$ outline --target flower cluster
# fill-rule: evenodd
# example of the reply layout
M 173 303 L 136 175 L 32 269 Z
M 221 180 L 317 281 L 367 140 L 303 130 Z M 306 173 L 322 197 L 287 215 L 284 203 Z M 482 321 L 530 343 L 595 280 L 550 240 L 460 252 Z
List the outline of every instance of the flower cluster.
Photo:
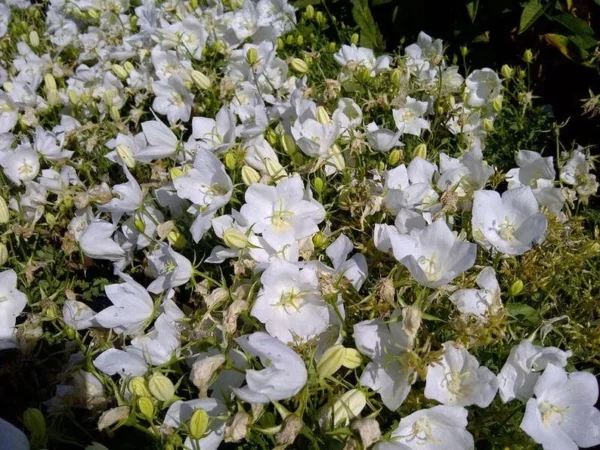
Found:
M 301 15 L 285 0 L 141 1 L 50 1 L 35 28 L 24 32 L 27 0 L 0 3 L 0 155 L 1 176 L 0 221 L 6 229 L 0 249 L 1 265 L 14 267 L 0 272 L 0 349 L 17 348 L 26 355 L 46 339 L 49 325 L 71 344 L 54 396 L 43 404 L 47 415 L 75 408 L 89 409 L 101 432 L 131 424 L 168 448 L 215 450 L 224 442 L 258 441 L 264 447 L 283 449 L 302 439 L 316 446 L 334 438 L 348 449 L 474 449 L 477 438 L 467 419 L 483 410 L 515 401 L 522 431 L 545 449 L 576 449 L 600 444 L 600 412 L 594 407 L 599 391 L 592 373 L 573 370 L 570 350 L 543 345 L 529 329 L 514 325 L 517 314 L 505 304 L 507 283 L 514 298 L 524 285 L 502 277 L 507 265 L 531 254 L 546 255 L 554 250 L 546 241 L 550 230 L 570 230 L 575 205 L 585 204 L 598 188 L 587 149 L 562 150 L 556 157 L 514 148 L 517 167 L 504 174 L 486 161 L 487 141 L 502 110 L 506 86 L 514 75 L 485 68 L 462 74 L 444 53 L 443 43 L 423 33 L 400 54 L 377 56 L 369 48 L 323 41 L 330 19 L 310 6 Z M 40 234 L 68 267 L 63 284 L 35 282 L 42 263 L 23 260 L 16 248 Z M 15 449 L 29 448 L 28 438 L 8 423 L 0 420 L 0 443 Z M 37 449 L 46 443 L 38 415 L 25 422 Z M 499 341 L 509 349 L 489 359 Z M 475 333 L 460 332 L 456 320 Z M 496 424 L 508 419 L 497 413 Z

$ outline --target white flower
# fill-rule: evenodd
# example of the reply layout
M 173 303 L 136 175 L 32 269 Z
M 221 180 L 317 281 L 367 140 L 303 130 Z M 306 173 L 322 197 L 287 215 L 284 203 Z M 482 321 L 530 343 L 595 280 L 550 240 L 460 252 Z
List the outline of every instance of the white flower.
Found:
M 2 448 L 9 450 L 30 450 L 29 442 L 26 436 L 22 431 L 6 421 L 0 418 L 0 436 L 2 436 Z M 0 5 L 0 21 L 3 15 L 2 8 L 5 5 Z M 1 21 L 0 26 L 1 28 Z
M 173 250 L 169 245 L 162 243 L 159 247 L 148 256 L 148 264 L 147 273 L 156 279 L 148 286 L 148 291 L 157 294 L 164 291 L 184 284 L 188 282 L 192 275 L 193 270 L 191 262 L 187 258 Z
M 105 288 L 106 295 L 111 301 L 113 305 L 96 314 L 94 318 L 99 325 L 105 328 L 110 328 L 118 334 L 132 335 L 137 333 L 145 327 L 148 320 L 152 317 L 154 306 L 152 299 L 145 288 L 136 282 L 129 276 L 124 274 L 120 274 L 125 283 L 107 285 Z
M 1 38 L 7 33 L 9 22 L 10 24 L 11 18 L 11 13 L 10 8 L 8 5 L 2 4 L 0 6 L 0 38 Z
M 263 322 L 268 333 L 286 343 L 307 340 L 317 336 L 324 331 L 329 323 L 328 316 L 328 307 L 320 295 L 318 288 L 318 279 L 316 270 L 310 266 L 300 269 L 298 265 L 283 261 L 273 262 L 261 276 L 262 286 L 250 314 Z
M 318 225 L 324 218 L 325 214 L 324 207 L 317 202 L 305 199 L 305 192 L 301 177 L 297 173 L 281 182 L 276 186 L 268 186 L 263 184 L 255 183 L 249 186 L 245 194 L 246 204 L 242 206 L 240 212 L 245 218 L 255 233 L 261 233 L 268 242 L 277 243 L 291 243 L 295 240 L 299 240 L 311 236 L 319 230 Z
M 470 151 L 463 154 L 461 159 L 451 158 L 444 154 L 440 154 L 440 177 L 437 182 L 438 188 L 442 190 L 452 190 L 459 198 L 470 197 L 474 191 L 484 188 L 490 178 L 494 173 L 494 169 L 485 162 L 480 152 Z
M 372 149 L 376 151 L 386 152 L 395 147 L 403 145 L 399 142 L 400 132 L 395 132 L 391 130 L 383 128 L 379 128 L 374 122 L 367 124 L 367 140 Z
M 386 171 L 383 176 L 385 183 L 383 187 L 383 203 L 385 207 L 394 213 L 397 213 L 404 208 L 427 210 L 437 202 L 438 196 L 432 186 L 433 177 L 437 169 L 436 165 L 417 157 L 412 160 L 408 167 L 403 164 L 393 169 Z
M 555 347 L 546 347 L 534 345 L 528 340 L 524 340 L 518 345 L 513 347 L 507 360 L 498 375 L 499 385 L 499 393 L 501 398 L 504 403 L 508 402 L 516 398 L 524 402 L 533 396 L 533 389 L 542 371 L 550 364 L 560 367 L 565 367 L 567 363 L 567 359 L 573 354 L 569 351 L 565 352 Z
M 403 352 L 412 347 L 411 339 L 403 329 L 402 322 L 396 319 L 401 315 L 401 311 L 395 311 L 390 322 L 386 324 L 383 320 L 377 319 L 360 322 L 354 325 L 354 339 L 358 351 L 371 359 L 365 368 L 360 379 L 360 385 L 369 387 L 380 394 L 382 402 L 390 410 L 395 410 L 403 403 L 411 389 L 413 369 L 403 365 L 401 358 Z
M 176 48 L 181 55 L 185 57 L 190 56 L 197 60 L 201 59 L 203 50 L 207 40 L 207 33 L 203 25 L 194 16 L 187 16 L 183 21 L 172 24 L 163 32 L 165 39 L 162 44 L 164 48 Z
M 339 274 L 348 279 L 356 290 L 360 290 L 362 285 L 368 276 L 368 271 L 367 262 L 365 256 L 359 253 L 354 255 L 349 259 L 348 256 L 355 246 L 346 235 L 342 234 L 331 244 L 327 247 L 326 254 L 332 262 L 335 273 Z
M 583 372 L 568 373 L 562 368 L 549 364 L 535 385 L 534 392 L 536 397 L 528 400 L 524 417 L 520 427 L 546 450 L 574 450 L 596 446 L 600 444 L 600 412 L 594 405 L 598 399 L 598 383 L 593 373 Z
M 373 50 L 365 47 L 358 47 L 352 43 L 350 46 L 344 44 L 341 48 L 334 56 L 336 62 L 345 68 L 352 66 L 357 66 L 364 67 L 370 70 L 371 76 L 383 70 L 388 69 L 391 59 L 389 56 L 385 55 L 375 58 Z
M 428 409 L 423 409 L 402 418 L 397 428 L 392 432 L 389 443 L 380 443 L 375 446 L 373 450 L 471 450 L 475 448 L 473 436 L 466 429 L 468 411 L 463 407 L 439 405 Z
M 452 342 L 443 343 L 444 352 L 441 360 L 429 365 L 426 380 L 425 397 L 436 400 L 445 405 L 464 406 L 476 405 L 483 408 L 487 407 L 493 400 L 498 389 L 498 381 L 495 375 L 486 367 L 480 367 L 478 360 L 464 348 L 458 346 Z
M 130 354 L 138 356 L 150 365 L 156 366 L 164 364 L 170 361 L 174 354 L 181 347 L 180 334 L 176 321 L 178 317 L 172 317 L 164 313 L 156 319 L 153 329 L 146 334 L 137 336 L 131 341 L 131 346 L 126 347 L 126 351 Z
M 261 332 L 256 332 L 250 335 L 246 335 L 236 339 L 239 346 L 250 355 L 259 357 L 262 364 L 265 369 L 261 370 L 246 370 L 246 386 L 234 390 L 235 395 L 247 403 L 262 404 L 287 399 L 297 394 L 305 386 L 307 379 L 307 371 L 302 358 L 279 340 Z
M 142 122 L 141 126 L 146 139 L 149 145 L 137 152 L 134 156 L 137 161 L 144 162 L 150 162 L 156 159 L 160 159 L 168 157 L 176 153 L 179 145 L 179 141 L 173 132 L 163 123 L 157 120 Z
M 7 94 L 0 90 L 0 134 L 3 133 L 10 132 L 16 124 L 18 119 L 18 109 L 14 104 L 11 98 Z
M 236 137 L 236 122 L 232 112 L 228 107 L 223 106 L 217 114 L 215 119 L 202 117 L 195 117 L 192 121 L 193 138 L 200 141 L 205 148 L 216 153 L 224 153 L 233 145 Z
M 148 366 L 146 362 L 137 355 L 126 351 L 110 348 L 102 353 L 94 359 L 93 364 L 100 371 L 110 376 L 118 374 L 124 377 L 143 376 L 148 370 Z
M 173 76 L 165 81 L 157 81 L 153 83 L 153 91 L 156 96 L 152 105 L 153 109 L 160 114 L 166 115 L 170 124 L 174 124 L 180 121 L 187 122 L 191 114 L 191 108 L 193 101 L 193 96 L 184 85 L 181 79 L 177 76 Z
M 89 306 L 81 302 L 73 300 L 66 300 L 62 309 L 63 319 L 67 325 L 77 330 L 82 330 L 93 326 L 95 322 L 93 320 L 95 313 Z
M 443 219 L 439 219 L 422 230 L 413 230 L 409 235 L 391 234 L 390 241 L 395 258 L 408 269 L 417 282 L 427 287 L 437 287 L 447 284 L 463 272 L 472 267 L 475 261 L 477 249 L 476 244 L 460 241 L 452 232 Z
M 547 220 L 544 214 L 540 213 L 538 204 L 530 187 L 526 186 L 504 192 L 501 197 L 497 191 L 480 190 L 475 192 L 474 197 L 472 222 L 474 238 L 486 248 L 492 246 L 498 251 L 511 255 L 521 255 L 544 240 L 544 235 L 547 225 Z
M 32 181 L 38 174 L 40 167 L 39 159 L 37 153 L 33 150 L 29 144 L 25 145 L 20 145 L 14 152 L 10 151 L 2 154 L 0 154 L 0 164 L 3 167 L 5 175 L 13 182 L 18 185 L 20 185 L 22 181 Z
M 17 275 L 14 270 L 7 270 L 0 273 L 0 350 L 15 347 L 15 326 L 17 317 L 21 314 L 27 304 L 27 298 L 25 294 L 17 289 Z
M 491 69 L 485 68 L 480 70 L 475 70 L 467 77 L 466 82 L 468 97 L 468 104 L 473 107 L 479 107 L 483 106 L 487 103 L 491 103 L 501 94 L 502 83 L 498 75 Z
M 129 171 L 125 165 L 123 165 L 123 170 L 128 181 L 122 184 L 116 185 L 112 188 L 113 199 L 108 203 L 98 206 L 98 210 L 106 212 L 111 212 L 117 221 L 123 214 L 130 214 L 139 208 L 143 200 L 142 191 L 137 181 Z
M 420 136 L 423 129 L 428 130 L 429 128 L 429 121 L 421 117 L 426 113 L 428 106 L 427 102 L 419 101 L 407 95 L 406 101 L 406 105 L 403 107 L 392 111 L 395 122 L 396 125 L 401 134 L 411 134 L 416 136 Z
M 330 175 L 344 168 L 345 162 L 342 154 L 338 147 L 334 145 L 336 140 L 340 133 L 340 125 L 336 122 L 331 122 L 323 124 L 312 118 L 308 118 L 302 122 L 298 119 L 291 128 L 291 132 L 298 146 L 307 156 L 316 157 L 324 161 L 326 174 Z
M 481 319 L 485 320 L 489 314 L 493 314 L 499 311 L 503 306 L 501 299 L 501 293 L 494 269 L 491 267 L 485 267 L 476 278 L 476 282 L 480 289 L 462 289 L 455 292 L 450 296 L 450 301 L 456 305 L 460 312 L 464 314 L 471 314 Z
M 79 242 L 82 250 L 85 255 L 91 258 L 98 259 L 104 259 L 112 261 L 116 261 L 125 257 L 125 250 L 111 238 L 115 230 L 115 226 L 107 221 L 95 220 L 79 235 Z

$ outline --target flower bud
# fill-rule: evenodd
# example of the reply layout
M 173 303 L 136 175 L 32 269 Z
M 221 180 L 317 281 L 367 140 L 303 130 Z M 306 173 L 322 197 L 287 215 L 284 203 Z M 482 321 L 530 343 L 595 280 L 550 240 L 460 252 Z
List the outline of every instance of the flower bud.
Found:
M 514 297 L 515 296 L 519 295 L 522 291 L 524 287 L 524 284 L 522 280 L 518 279 L 512 283 L 509 289 L 509 295 Z
M 281 145 L 284 150 L 289 156 L 293 155 L 296 151 L 296 146 L 294 138 L 290 135 L 288 134 L 284 134 L 281 138 Z
M 144 418 L 151 421 L 154 417 L 154 405 L 152 400 L 148 397 L 142 397 L 137 400 L 138 409 Z
M 47 91 L 50 90 L 56 90 L 57 88 L 56 82 L 54 76 L 50 73 L 48 73 L 44 75 L 44 77 L 45 87 Z
M 169 378 L 159 373 L 154 373 L 150 378 L 148 383 L 149 389 L 152 395 L 157 399 L 164 402 L 168 401 L 174 396 L 175 392 L 175 388 L 173 384 Z
M 356 349 L 352 348 L 345 348 L 343 357 L 342 364 L 345 368 L 354 369 L 361 365 L 362 359 L 360 353 Z
M 101 431 L 106 428 L 120 421 L 125 419 L 129 416 L 130 412 L 130 408 L 127 406 L 119 406 L 121 407 L 116 407 L 103 412 L 98 421 L 98 430 Z
M 326 244 L 327 240 L 323 234 L 319 232 L 315 234 L 312 238 L 313 245 L 318 248 L 322 247 Z
M 276 144 L 277 143 L 278 135 L 272 128 L 269 128 L 266 133 L 266 138 L 268 143 L 272 146 Z
M 285 418 L 283 422 L 280 430 L 275 436 L 277 444 L 283 447 L 287 445 L 291 445 L 294 441 L 301 430 L 303 426 L 302 420 L 295 414 L 290 414 Z
M 335 42 L 330 42 L 327 46 L 327 50 L 331 53 L 332 53 L 336 52 L 337 48 L 337 46 Z
M 363 392 L 357 389 L 353 389 L 343 394 L 334 404 L 333 407 L 327 409 L 319 420 L 319 425 L 325 429 L 334 429 L 348 425 L 351 419 L 359 415 L 366 405 L 366 398 Z
M 498 113 L 501 111 L 503 102 L 503 98 L 502 96 L 498 96 L 493 102 L 492 105 L 495 112 Z
M 306 19 L 310 20 L 313 19 L 315 15 L 315 11 L 313 6 L 312 5 L 308 5 L 305 10 L 305 15 Z
M 320 177 L 316 177 L 313 181 L 313 186 L 316 192 L 320 194 L 321 193 L 324 191 L 324 182 L 322 178 Z
M 229 228 L 223 232 L 223 240 L 228 247 L 236 249 L 243 249 L 247 247 L 248 243 L 248 239 L 246 235 L 241 231 L 235 228 Z
M 24 412 L 23 419 L 24 424 L 26 428 L 32 436 L 32 440 L 38 442 L 44 439 L 46 432 L 46 426 L 45 419 L 42 413 L 39 409 L 35 408 L 29 408 Z
M 394 87 L 398 88 L 401 84 L 402 75 L 400 71 L 401 70 L 396 69 L 392 71 L 391 76 L 391 82 Z
M 494 129 L 493 121 L 488 118 L 484 118 L 483 121 L 483 127 L 486 132 L 492 132 Z
M 353 33 L 350 39 L 351 44 L 357 45 L 359 42 L 359 34 L 357 33 Z
M 226 168 L 230 170 L 234 170 L 237 165 L 237 159 L 235 153 L 231 152 L 228 152 L 225 156 L 225 164 Z
M 184 171 L 180 168 L 176 167 L 172 167 L 169 171 L 169 175 L 171 179 L 171 180 L 175 180 L 177 178 L 185 175 Z
M 123 80 L 127 79 L 128 74 L 127 72 L 121 65 L 117 64 L 113 64 L 111 68 L 112 72 L 119 78 Z
M 360 67 L 355 71 L 355 76 L 358 81 L 362 83 L 366 83 L 370 80 L 371 76 L 371 71 L 366 67 Z
M 132 71 L 136 70 L 135 69 L 135 66 L 129 61 L 126 61 L 123 65 L 123 67 L 129 75 Z
M 9 81 L 7 81 L 3 83 L 3 88 L 5 92 L 10 93 L 13 91 L 14 87 L 13 83 Z
M 241 170 L 241 176 L 244 183 L 248 186 L 254 183 L 258 183 L 260 180 L 260 175 L 256 170 L 251 167 L 247 165 L 244 165 Z
M 94 10 L 95 9 L 91 9 L 87 11 L 89 16 L 94 19 L 99 19 L 100 16 L 98 11 Z
M 189 434 L 192 439 L 198 440 L 202 438 L 206 432 L 208 427 L 209 417 L 207 413 L 202 409 L 196 409 L 192 415 L 189 422 Z
M 9 222 L 10 218 L 10 216 L 8 206 L 5 200 L 1 195 L 0 198 L 0 224 L 5 224 Z
M 251 48 L 247 51 L 246 55 L 246 59 L 250 66 L 254 66 L 258 61 L 258 52 L 256 48 Z
M 298 72 L 302 74 L 308 72 L 308 66 L 305 61 L 299 58 L 293 58 L 290 64 L 293 69 Z
M 402 156 L 402 154 L 400 150 L 399 149 L 395 149 L 390 152 L 390 153 L 388 157 L 388 164 L 392 166 L 396 166 L 399 162 Z
M 296 41 L 296 42 L 298 46 L 302 46 L 304 43 L 304 38 L 301 34 L 297 36 Z
M 268 175 L 275 180 L 282 178 L 287 176 L 287 172 L 280 163 L 276 160 L 272 158 L 266 158 L 265 163 L 266 170 Z
M 139 397 L 151 397 L 152 395 L 148 389 L 146 380 L 143 377 L 137 376 L 131 379 L 128 384 L 128 388 L 131 393 Z
M 413 153 L 413 159 L 416 158 L 426 159 L 427 155 L 427 145 L 423 143 L 421 143 L 414 148 Z
M 79 97 L 77 93 L 73 90 L 67 90 L 67 94 L 70 102 L 74 105 L 77 105 L 79 102 Z
M 332 375 L 340 369 L 342 365 L 344 358 L 345 352 L 345 348 L 341 345 L 335 345 L 331 347 L 324 352 L 317 364 L 317 372 L 319 376 L 324 378 Z
M 526 49 L 523 56 L 524 63 L 525 62 L 528 64 L 530 64 L 533 60 L 534 59 L 532 51 L 530 49 Z
M 288 34 L 286 38 L 286 42 L 288 45 L 292 45 L 294 43 L 294 39 L 292 35 L 290 34 Z
M 0 243 L 0 266 L 3 266 L 8 260 L 8 250 L 5 244 L 4 243 Z
M 501 75 L 504 77 L 502 78 L 509 79 L 513 77 L 514 71 L 510 66 L 505 64 L 501 68 Z
M 277 50 L 283 50 L 285 46 L 285 43 L 283 39 L 281 38 L 277 38 L 276 44 L 277 46 Z
M 317 11 L 315 14 L 315 21 L 320 25 L 324 24 L 326 20 L 322 12 L 321 11 Z
M 316 118 L 317 116 L 317 121 L 322 124 L 327 124 L 331 122 L 331 119 L 327 111 L 323 106 L 319 106 L 317 109 Z
M 29 40 L 31 47 L 36 48 L 38 47 L 40 43 L 39 38 L 37 31 L 33 30 L 29 33 Z
M 116 147 L 116 151 L 118 155 L 121 159 L 126 165 L 126 166 L 130 168 L 134 168 L 136 164 L 136 159 L 135 161 L 134 156 L 129 146 L 122 144 L 118 144 Z
M 111 106 L 109 109 L 110 116 L 112 120 L 116 122 L 120 121 L 120 117 L 121 118 L 119 109 L 115 106 Z
M 187 241 L 185 237 L 181 232 L 177 230 L 172 230 L 174 231 L 169 232 L 167 236 L 167 238 L 171 245 L 176 249 L 181 249 L 186 247 Z
M 466 55 L 470 52 L 469 51 L 468 47 L 464 46 L 461 46 L 460 48 L 460 52 L 463 57 L 468 56 Z
M 203 90 L 207 90 L 211 88 L 211 82 L 210 78 L 203 73 L 197 70 L 193 70 L 191 74 L 191 77 L 193 81 L 197 87 Z

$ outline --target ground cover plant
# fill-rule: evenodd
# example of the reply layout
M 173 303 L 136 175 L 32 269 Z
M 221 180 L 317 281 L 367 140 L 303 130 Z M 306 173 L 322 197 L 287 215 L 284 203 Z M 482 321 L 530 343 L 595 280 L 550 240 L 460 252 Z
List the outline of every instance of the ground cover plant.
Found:
M 467 51 L 454 56 L 441 40 L 423 33 L 396 54 L 380 54 L 360 45 L 362 36 L 319 6 L 297 9 L 283 0 L 238 1 L 59 1 L 31 5 L 25 0 L 0 3 L 0 291 L 0 448 L 13 449 L 368 449 L 573 449 L 600 446 L 600 413 L 598 409 L 600 252 L 598 212 L 588 205 L 598 189 L 591 149 L 564 140 L 548 109 L 538 102 L 531 81 L 532 51 L 519 66 L 470 67 Z

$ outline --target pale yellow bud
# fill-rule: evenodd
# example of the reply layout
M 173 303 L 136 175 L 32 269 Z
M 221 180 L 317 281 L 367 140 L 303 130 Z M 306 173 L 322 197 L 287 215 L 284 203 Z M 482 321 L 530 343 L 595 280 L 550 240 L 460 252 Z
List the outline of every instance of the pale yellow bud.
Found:
M 313 186 L 316 192 L 318 193 L 322 193 L 324 191 L 324 187 L 325 188 L 323 179 L 320 177 L 316 177 L 313 181 Z
M 276 160 L 272 158 L 266 158 L 265 163 L 266 170 L 268 175 L 275 180 L 277 180 L 283 177 L 287 176 L 287 172 L 280 163 Z
M 8 206 L 5 200 L 1 195 L 0 198 L 0 224 L 5 224 L 9 222 L 10 218 L 10 216 Z
M 169 378 L 161 374 L 156 373 L 151 376 L 148 382 L 148 386 L 151 393 L 155 398 L 161 401 L 165 402 L 170 400 L 174 396 L 175 392 L 175 388 L 173 384 Z
M 315 11 L 313 6 L 312 5 L 308 5 L 306 8 L 305 13 L 306 18 L 309 20 L 313 19 L 315 15 Z
M 142 377 L 138 376 L 131 379 L 128 384 L 129 391 L 133 394 L 139 397 L 151 397 L 152 395 L 148 389 L 146 380 Z
M 258 52 L 256 48 L 251 48 L 247 51 L 246 55 L 246 59 L 249 65 L 254 66 L 258 61 Z
M 395 149 L 390 152 L 390 153 L 388 157 L 388 164 L 392 166 L 396 166 L 400 160 L 402 156 L 402 154 L 400 150 L 399 149 Z
M 140 412 L 147 420 L 152 420 L 154 416 L 154 405 L 152 400 L 148 397 L 142 397 L 137 400 L 137 405 Z
M 246 235 L 241 231 L 235 228 L 229 228 L 223 232 L 223 240 L 228 247 L 236 249 L 243 249 L 247 247 L 248 243 L 248 239 Z
M 353 33 L 350 40 L 351 44 L 357 45 L 359 42 L 359 40 L 360 38 L 358 33 Z
M 498 113 L 501 111 L 503 102 L 503 98 L 502 96 L 498 96 L 493 102 L 492 105 L 495 112 Z
M 426 159 L 427 155 L 427 145 L 423 143 L 418 145 L 417 145 L 413 151 L 413 159 L 416 158 Z
M 327 124 L 331 122 L 331 119 L 327 111 L 323 106 L 319 106 L 317 109 L 317 121 L 322 124 Z
M 529 49 L 528 49 L 524 52 L 523 59 L 525 63 L 530 64 L 533 60 L 533 54 L 531 50 Z
M 211 88 L 211 82 L 210 78 L 203 73 L 197 70 L 193 70 L 191 74 L 191 77 L 193 81 L 196 85 L 197 87 L 203 90 L 207 90 Z
M 9 81 L 5 81 L 3 84 L 3 88 L 5 92 L 10 93 L 13 91 L 14 87 L 13 83 Z
M 524 284 L 522 280 L 518 279 L 514 282 L 513 282 L 509 289 L 509 295 L 514 297 L 518 295 L 522 292 L 524 288 Z
M 23 417 L 23 421 L 26 428 L 32 436 L 31 437 L 36 441 L 44 439 L 46 432 L 46 426 L 45 419 L 42 413 L 39 409 L 35 408 L 29 408 L 24 412 Z
M 111 106 L 109 109 L 110 115 L 112 120 L 116 122 L 120 121 L 120 117 L 121 118 L 119 109 L 115 106 Z
M 134 168 L 136 164 L 136 159 L 135 161 L 133 153 L 127 145 L 120 144 L 116 146 L 116 151 L 118 155 L 125 164 L 130 168 Z
M 484 118 L 483 121 L 483 127 L 486 132 L 492 132 L 494 129 L 493 121 L 488 118 Z
M 292 155 L 296 152 L 296 146 L 294 138 L 290 135 L 288 134 L 284 134 L 281 138 L 281 144 L 283 148 L 286 153 L 287 154 L 291 156 Z
M 5 244 L 4 243 L 0 243 L 0 266 L 1 266 L 5 265 L 8 260 L 9 255 L 8 254 L 8 250 Z
M 206 432 L 208 427 L 209 421 L 209 417 L 207 413 L 202 409 L 196 409 L 192 415 L 189 422 L 189 434 L 193 439 L 198 440 L 202 438 Z
M 177 178 L 185 175 L 185 173 L 181 168 L 177 167 L 172 167 L 169 171 L 169 175 L 171 179 L 171 180 L 175 180 Z
M 359 415 L 366 405 L 366 398 L 363 392 L 357 389 L 352 389 L 341 396 L 334 404 L 332 408 L 328 408 L 320 419 L 319 423 L 322 429 L 334 429 L 348 425 L 351 419 Z
M 133 64 L 129 61 L 126 61 L 123 65 L 123 67 L 128 74 L 135 70 L 135 68 Z
M 31 47 L 36 48 L 39 46 L 40 42 L 38 33 L 34 30 L 32 30 L 29 34 L 29 40 Z
M 45 85 L 46 90 L 57 90 L 57 88 L 56 81 L 54 77 L 51 73 L 48 73 L 44 75 L 44 79 Z
M 505 64 L 501 68 L 501 73 L 503 77 L 503 78 L 508 79 L 512 78 L 514 71 L 511 67 Z
M 77 93 L 73 90 L 68 90 L 67 93 L 69 100 L 73 105 L 77 105 L 79 102 L 79 97 Z
M 174 231 L 169 232 L 167 236 L 168 241 L 170 242 L 173 247 L 177 249 L 181 249 L 185 247 L 187 243 L 187 241 L 185 237 L 181 232 L 177 230 L 172 230 Z
M 100 16 L 98 11 L 97 11 L 93 9 L 89 9 L 88 12 L 89 16 L 94 19 L 99 19 Z
M 308 66 L 305 61 L 299 58 L 293 58 L 290 64 L 291 67 L 296 71 L 302 74 L 307 73 L 309 69 L 308 70 Z
M 123 80 L 127 78 L 128 74 L 127 72 L 121 65 L 117 64 L 113 64 L 111 69 L 114 74 L 118 77 Z
M 254 183 L 258 183 L 260 180 L 260 175 L 256 170 L 251 167 L 247 165 L 244 165 L 241 170 L 241 176 L 244 183 L 248 186 Z
M 331 347 L 325 351 L 319 360 L 317 364 L 317 372 L 319 376 L 324 378 L 332 375 L 340 369 L 344 360 L 345 352 L 345 348 L 341 345 L 336 345 Z
M 350 369 L 354 369 L 360 366 L 362 359 L 360 353 L 356 349 L 350 348 L 344 348 L 344 355 L 342 365 L 346 368 Z

